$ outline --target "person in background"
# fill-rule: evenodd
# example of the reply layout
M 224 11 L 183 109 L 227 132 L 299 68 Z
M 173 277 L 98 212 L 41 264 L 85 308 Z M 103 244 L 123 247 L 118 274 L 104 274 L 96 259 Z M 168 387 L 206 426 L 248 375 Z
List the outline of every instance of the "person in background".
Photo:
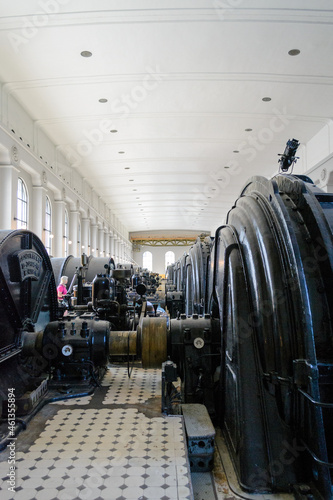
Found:
M 63 301 L 63 300 L 67 293 L 66 285 L 68 281 L 68 277 L 66 276 L 62 276 L 60 280 L 60 283 L 58 287 L 57 288 L 57 292 L 58 300 L 61 304 Z

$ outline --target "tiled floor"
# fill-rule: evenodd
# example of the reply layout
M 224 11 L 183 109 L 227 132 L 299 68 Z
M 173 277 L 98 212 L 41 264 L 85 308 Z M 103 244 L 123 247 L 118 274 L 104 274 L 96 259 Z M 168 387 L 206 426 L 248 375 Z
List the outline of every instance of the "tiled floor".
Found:
M 130 378 L 128 378 L 127 370 L 120 366 L 110 366 L 103 380 L 102 385 L 110 387 L 103 404 L 131 404 L 144 403 L 149 399 L 161 395 L 161 371 L 156 369 L 150 369 L 144 370 L 140 368 L 134 367 Z
M 186 449 L 186 439 L 181 416 L 164 417 L 160 412 L 161 380 L 161 370 L 144 370 L 134 366 L 131 378 L 127 377 L 127 367 L 123 365 L 112 365 L 108 370 L 99 388 L 90 396 L 47 405 L 18 437 L 16 443 L 16 489 L 14 493 L 8 491 L 8 449 L 0 453 L 0 500 L 236 500 L 244 497 L 253 500 L 291 500 L 289 495 L 274 496 L 268 495 L 247 495 L 239 490 L 221 433 L 217 433 L 214 473 L 202 473 L 190 474 Z
M 127 370 L 123 367 L 111 367 L 103 383 L 103 387 L 97 390 L 93 397 L 83 398 L 85 406 L 80 406 L 81 401 L 69 400 L 65 410 L 62 405 L 52 418 L 48 420 L 27 451 L 20 451 L 20 439 L 24 432 L 18 437 L 17 444 L 16 464 L 17 470 L 16 490 L 14 494 L 7 490 L 8 464 L 6 459 L 0 463 L 0 500 L 79 500 L 190 500 L 193 496 L 185 444 L 185 436 L 181 417 L 147 416 L 136 408 L 135 404 L 142 404 L 159 393 L 160 372 L 156 370 L 143 370 L 134 368 L 131 379 L 127 379 Z M 102 390 L 106 393 L 101 407 L 101 394 Z

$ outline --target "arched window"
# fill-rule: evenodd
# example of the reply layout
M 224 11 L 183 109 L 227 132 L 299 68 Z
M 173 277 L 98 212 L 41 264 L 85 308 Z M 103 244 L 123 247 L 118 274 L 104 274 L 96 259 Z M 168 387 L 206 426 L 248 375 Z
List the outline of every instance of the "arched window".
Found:
M 64 249 L 65 257 L 69 256 L 68 255 L 68 236 L 69 226 L 68 213 L 66 209 L 65 208 L 64 215 Z
M 174 263 L 175 263 L 175 253 L 172 251 L 167 251 L 165 255 L 165 268 L 166 270 L 168 266 Z
M 24 181 L 20 178 L 18 178 L 17 201 L 17 210 L 16 225 L 17 229 L 27 229 L 28 215 L 28 207 L 27 190 Z
M 48 196 L 46 196 L 45 213 L 45 226 L 44 230 L 45 234 L 45 247 L 49 255 L 51 254 L 52 232 L 52 218 L 51 205 L 50 200 Z
M 145 251 L 143 254 L 143 268 L 147 268 L 150 271 L 152 271 L 152 253 L 149 251 Z

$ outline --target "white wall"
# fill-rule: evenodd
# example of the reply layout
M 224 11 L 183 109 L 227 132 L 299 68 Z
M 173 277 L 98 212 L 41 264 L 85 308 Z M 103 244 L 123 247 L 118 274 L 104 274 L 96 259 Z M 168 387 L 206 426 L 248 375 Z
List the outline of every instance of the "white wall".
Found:
M 153 256 L 153 267 L 152 271 L 164 275 L 165 273 L 165 256 L 166 252 L 171 251 L 175 252 L 175 261 L 177 261 L 184 253 L 188 253 L 190 246 L 158 246 L 140 245 L 140 251 L 133 251 L 133 259 L 141 268 L 143 264 L 142 262 L 143 256 L 144 251 L 150 251 Z
M 82 228 L 82 220 L 89 220 L 89 225 L 95 225 L 105 233 L 105 240 L 99 248 L 98 256 L 110 253 L 109 246 L 106 242 L 113 238 L 117 243 L 117 253 L 113 252 L 116 262 L 131 261 L 132 245 L 128 238 L 129 234 L 125 227 L 106 204 L 82 177 L 79 172 L 72 169 L 57 158 L 52 157 L 51 152 L 56 156 L 55 148 L 46 136 L 39 136 L 38 144 L 34 144 L 34 138 L 30 130 L 33 125 L 32 121 L 26 117 L 22 109 L 24 119 L 20 123 L 18 118 L 9 114 L 7 125 L 0 122 L 0 198 L 1 202 L 0 229 L 16 229 L 17 205 L 16 201 L 17 185 L 17 178 L 21 177 L 26 185 L 28 197 L 28 229 L 34 232 L 44 243 L 44 232 L 45 196 L 49 197 L 52 209 L 52 232 L 54 236 L 51 253 L 56 257 L 64 257 L 64 245 L 55 244 L 57 239 L 63 240 L 63 231 L 58 223 L 57 217 L 60 212 L 56 210 L 56 203 L 62 203 L 63 209 L 62 218 L 66 207 L 69 216 L 70 224 L 72 215 L 76 212 L 76 224 Z M 76 241 L 68 251 L 72 255 L 77 256 L 81 255 L 81 241 Z M 89 255 L 97 255 L 97 249 L 93 253 L 92 248 L 83 250 Z M 51 161 L 45 160 L 46 153 L 51 157 Z M 23 141 L 24 136 L 28 138 L 29 142 Z M 13 128 L 8 130 L 8 122 Z M 18 138 L 18 132 L 23 133 Z M 93 203 L 96 197 L 98 202 Z

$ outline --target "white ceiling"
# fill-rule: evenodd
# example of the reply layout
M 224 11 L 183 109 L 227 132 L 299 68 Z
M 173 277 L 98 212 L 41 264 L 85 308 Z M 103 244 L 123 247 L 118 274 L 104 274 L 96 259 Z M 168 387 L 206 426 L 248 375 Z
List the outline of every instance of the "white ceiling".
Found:
M 78 152 L 74 166 L 114 211 L 129 231 L 152 230 L 212 230 L 220 225 L 247 178 L 259 174 L 269 176 L 277 171 L 277 154 L 283 152 L 287 140 L 295 136 L 303 145 L 320 130 L 333 115 L 333 0 L 166 0 L 17 0 L 0 4 L 0 79 L 31 116 L 37 126 L 44 131 L 62 152 Z M 290 49 L 300 49 L 300 55 L 289 56 Z M 92 57 L 81 57 L 81 51 L 91 51 Z M 263 97 L 270 97 L 272 101 L 264 102 Z

